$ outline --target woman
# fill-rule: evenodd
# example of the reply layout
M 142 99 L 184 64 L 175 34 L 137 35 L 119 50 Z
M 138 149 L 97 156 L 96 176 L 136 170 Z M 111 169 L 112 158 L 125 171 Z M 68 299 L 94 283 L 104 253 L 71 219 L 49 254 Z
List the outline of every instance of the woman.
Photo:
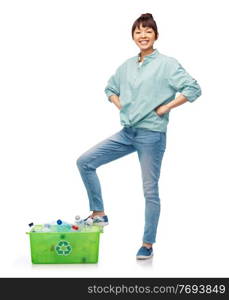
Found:
M 110 78 L 105 89 L 108 100 L 116 105 L 120 111 L 120 121 L 123 129 L 92 147 L 78 158 L 77 164 L 89 198 L 90 210 L 94 212 L 84 221 L 104 226 L 108 224 L 108 218 L 105 213 L 102 199 L 100 183 L 95 170 L 102 165 L 136 151 L 140 162 L 145 202 L 145 225 L 142 245 L 136 255 L 137 259 L 146 259 L 152 257 L 160 211 L 160 202 L 158 186 L 161 164 L 166 145 L 166 133 L 170 110 L 188 101 L 193 103 L 201 94 L 201 88 L 195 79 L 190 76 L 178 61 L 174 58 L 163 54 L 153 47 L 154 43 L 158 38 L 157 26 L 152 14 L 148 13 L 140 16 L 134 23 L 132 27 L 132 38 L 140 50 L 139 54 L 124 61 Z M 181 93 L 175 98 L 177 92 Z

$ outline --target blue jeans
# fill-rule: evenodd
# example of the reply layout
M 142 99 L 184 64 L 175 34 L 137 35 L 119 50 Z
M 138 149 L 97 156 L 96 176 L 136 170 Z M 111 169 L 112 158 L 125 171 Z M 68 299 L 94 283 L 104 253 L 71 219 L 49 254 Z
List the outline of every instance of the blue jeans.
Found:
M 77 165 L 88 195 L 89 200 L 90 210 L 94 211 L 104 211 L 104 206 L 101 191 L 100 182 L 95 170 L 100 166 L 134 152 L 137 151 L 138 156 L 141 168 L 141 174 L 143 185 L 143 189 L 145 200 L 145 225 L 144 229 L 143 242 L 148 243 L 155 243 L 157 227 L 160 213 L 160 202 L 158 184 L 160 174 L 161 164 L 166 145 L 166 132 L 153 131 L 148 129 L 129 127 L 123 127 L 122 129 L 113 135 L 95 145 L 80 156 L 77 160 Z

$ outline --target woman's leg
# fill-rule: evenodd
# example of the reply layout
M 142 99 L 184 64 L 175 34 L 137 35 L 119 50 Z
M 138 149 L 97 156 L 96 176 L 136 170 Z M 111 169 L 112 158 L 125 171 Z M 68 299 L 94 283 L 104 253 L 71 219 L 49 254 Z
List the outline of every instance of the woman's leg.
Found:
M 102 165 L 115 160 L 126 155 L 136 151 L 136 150 L 129 142 L 122 130 L 108 138 L 102 141 L 91 148 L 81 155 L 77 160 L 77 166 L 79 170 L 82 179 L 88 194 L 90 210 L 93 211 L 103 212 L 104 208 L 100 182 L 96 172 L 97 168 Z M 115 178 L 111 181 L 114 182 Z
M 145 130 L 140 132 L 139 132 L 136 138 L 136 146 L 141 167 L 143 186 L 144 195 L 145 199 L 145 223 L 143 239 L 143 245 L 150 247 L 156 240 L 156 234 L 160 213 L 160 201 L 158 183 L 159 179 L 162 160 L 166 145 L 166 133 L 162 132 L 149 131 Z

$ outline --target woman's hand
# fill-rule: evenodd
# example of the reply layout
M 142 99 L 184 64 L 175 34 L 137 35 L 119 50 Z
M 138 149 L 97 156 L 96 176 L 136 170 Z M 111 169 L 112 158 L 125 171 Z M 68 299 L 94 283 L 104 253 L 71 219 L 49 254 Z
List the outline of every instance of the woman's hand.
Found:
M 171 109 L 180 105 L 183 104 L 189 100 L 182 94 L 178 94 L 180 95 L 178 96 L 173 100 L 164 105 L 162 105 L 158 107 L 155 109 L 156 113 L 160 116 L 164 114 L 165 113 L 169 112 Z
M 170 107 L 166 104 L 164 105 L 162 105 L 156 108 L 155 111 L 159 116 L 161 116 L 166 113 L 170 111 Z
M 112 95 L 109 97 L 112 103 L 115 104 L 116 107 L 120 110 L 122 107 L 120 101 L 119 96 L 118 96 L 114 94 L 115 95 Z

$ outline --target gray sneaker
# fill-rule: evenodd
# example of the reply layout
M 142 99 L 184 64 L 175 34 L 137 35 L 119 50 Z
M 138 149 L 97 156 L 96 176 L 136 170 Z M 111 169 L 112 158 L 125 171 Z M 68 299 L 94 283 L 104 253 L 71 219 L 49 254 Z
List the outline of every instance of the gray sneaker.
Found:
M 88 225 L 92 225 L 105 226 L 109 224 L 108 222 L 108 218 L 105 214 L 105 216 L 98 216 L 92 217 L 90 216 L 85 219 L 84 218 L 84 223 Z

